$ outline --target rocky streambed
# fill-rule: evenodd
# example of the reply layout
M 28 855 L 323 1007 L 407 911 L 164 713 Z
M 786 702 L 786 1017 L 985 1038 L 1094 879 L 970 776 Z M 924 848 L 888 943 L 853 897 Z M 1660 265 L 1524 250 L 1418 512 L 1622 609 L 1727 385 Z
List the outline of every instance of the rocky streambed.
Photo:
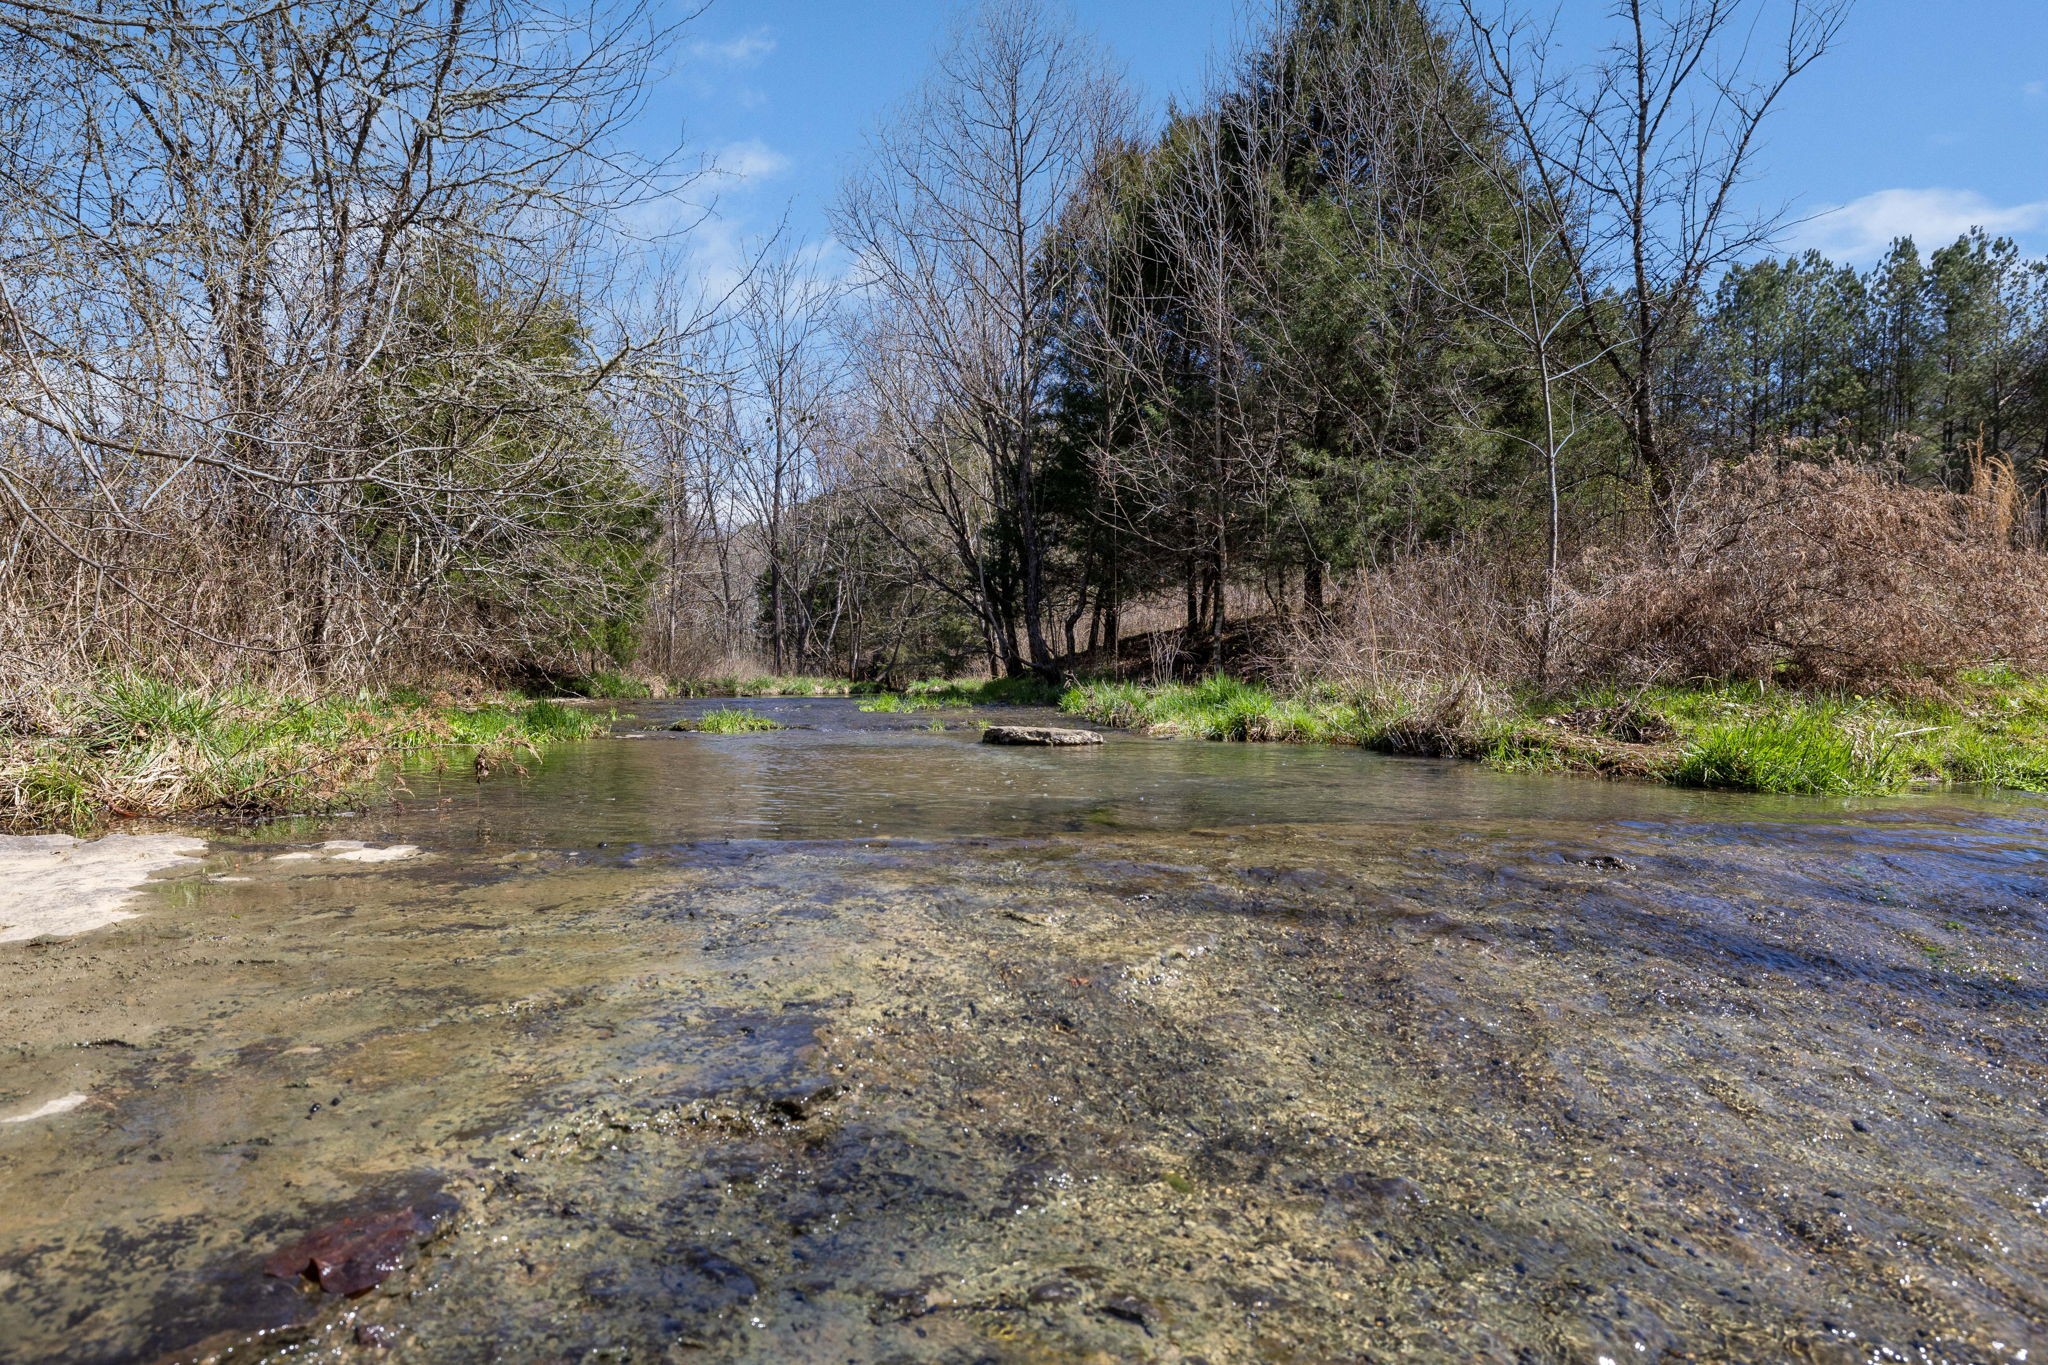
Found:
M 2037 805 L 1995 802 L 1767 803 L 1521 778 L 1358 754 L 1126 740 L 1075 750 L 1009 750 L 829 703 L 782 704 L 785 733 L 611 740 L 563 755 L 528 785 L 419 791 L 393 813 L 212 842 L 202 862 L 165 869 L 128 919 L 79 937 L 2 946 L 0 1115 L 46 1094 L 86 1096 L 70 1109 L 0 1128 L 0 1359 L 135 1360 L 2003 1360 L 2040 1359 L 2048 1301 L 2048 819 Z M 411 846 L 391 862 L 342 855 Z

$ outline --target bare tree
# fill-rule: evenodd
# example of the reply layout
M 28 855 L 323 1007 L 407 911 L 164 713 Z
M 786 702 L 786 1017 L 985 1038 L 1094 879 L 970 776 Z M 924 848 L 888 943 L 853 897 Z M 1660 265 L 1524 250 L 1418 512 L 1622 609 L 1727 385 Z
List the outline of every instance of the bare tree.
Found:
M 1428 283 L 1485 327 L 1529 384 L 1537 401 L 1535 426 L 1495 421 L 1489 407 L 1472 399 L 1479 385 L 1453 384 L 1448 390 L 1461 420 L 1525 449 L 1541 466 L 1544 490 L 1544 561 L 1542 610 L 1536 628 L 1534 680 L 1539 689 L 1548 685 L 1555 651 L 1563 581 L 1563 466 L 1568 449 L 1587 428 L 1584 379 L 1605 360 L 1605 351 L 1585 339 L 1588 308 L 1582 296 L 1568 287 L 1568 264 L 1561 245 L 1570 231 L 1548 216 L 1555 208 L 1549 197 L 1527 193 L 1519 167 L 1488 147 L 1473 146 L 1451 125 L 1446 134 L 1459 139 L 1498 195 L 1470 227 L 1467 254 L 1452 262 L 1420 246 L 1408 253 L 1414 268 Z
M 618 135 L 642 107 L 648 74 L 679 23 L 633 0 L 587 7 L 484 0 L 324 0 L 310 5 L 141 3 L 97 10 L 0 1 L 0 109 L 16 118 L 0 163 L 0 515 L 24 552 L 4 564 L 11 597 L 94 603 L 72 634 L 88 648 L 122 638 L 116 619 L 217 647 L 250 648 L 322 673 L 399 647 L 512 650 L 628 608 L 624 567 L 640 534 L 605 408 L 636 348 L 592 331 L 616 248 L 617 210 L 678 186 L 677 167 L 632 157 Z
M 824 560 L 821 547 L 805 533 L 818 529 L 804 508 L 826 488 L 817 447 L 821 428 L 839 382 L 841 357 L 832 329 L 841 290 L 801 253 L 786 252 L 764 261 L 742 290 L 735 320 L 740 356 L 736 381 L 739 490 L 758 531 L 767 579 L 766 624 L 774 670 L 783 673 L 792 654 L 808 655 L 812 630 L 807 589 Z
M 1745 214 L 1736 194 L 1752 172 L 1762 126 L 1790 83 L 1827 52 L 1841 31 L 1852 0 L 1617 0 L 1613 10 L 1619 33 L 1600 61 L 1574 69 L 1556 63 L 1551 48 L 1556 12 L 1545 25 L 1487 0 L 1451 0 L 1479 81 L 1494 103 L 1512 154 L 1522 163 L 1577 291 L 1609 381 L 1604 387 L 1668 523 L 1677 517 L 1681 453 L 1671 444 L 1666 365 L 1706 285 L 1720 268 L 1770 243 L 1783 215 Z
M 855 250 L 873 322 L 867 339 L 901 371 L 900 404 L 881 430 L 900 442 L 898 456 L 916 466 L 932 512 L 945 520 L 992 650 L 1010 670 L 1052 671 L 1037 475 L 1037 446 L 1047 407 L 1048 340 L 1069 264 L 1046 251 L 1066 205 L 1088 176 L 1095 150 L 1127 118 L 1127 100 L 1097 53 L 1042 0 L 990 0 L 956 30 L 928 82 L 871 142 L 868 165 L 849 182 L 835 217 L 839 236 Z M 955 467 L 969 457 L 981 466 L 972 472 Z

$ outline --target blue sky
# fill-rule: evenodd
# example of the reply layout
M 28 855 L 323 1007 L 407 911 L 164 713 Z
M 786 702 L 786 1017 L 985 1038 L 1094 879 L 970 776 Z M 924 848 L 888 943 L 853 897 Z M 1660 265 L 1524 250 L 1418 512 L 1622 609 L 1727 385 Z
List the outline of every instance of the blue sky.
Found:
M 1867 263 L 1898 233 L 1912 233 L 1926 250 L 1978 222 L 2016 237 L 2031 254 L 2048 255 L 2048 0 L 1859 0 L 1840 46 L 1793 88 L 1771 126 L 1752 197 L 1757 206 L 1790 205 L 1809 220 L 1787 230 L 1786 247 L 1816 246 L 1841 260 Z M 680 128 L 693 150 L 714 152 L 730 173 L 719 181 L 718 218 L 702 230 L 706 262 L 732 258 L 738 242 L 771 230 L 786 216 L 797 241 L 822 244 L 827 234 L 824 212 L 866 129 L 918 81 L 954 7 L 943 0 L 718 0 L 688 29 L 685 54 L 649 114 L 651 136 L 670 137 Z M 1075 0 L 1077 18 L 1103 41 L 1154 105 L 1199 94 L 1212 56 L 1233 32 L 1238 0 Z M 1606 30 L 1606 0 L 1565 0 L 1562 38 L 1589 50 Z

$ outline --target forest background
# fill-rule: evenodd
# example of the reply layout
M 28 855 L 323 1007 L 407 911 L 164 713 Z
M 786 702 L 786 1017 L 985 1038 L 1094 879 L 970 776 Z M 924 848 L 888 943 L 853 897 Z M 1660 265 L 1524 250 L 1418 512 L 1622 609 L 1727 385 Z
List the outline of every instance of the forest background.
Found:
M 692 226 L 646 226 L 716 172 L 685 149 L 649 155 L 634 121 L 699 14 L 626 2 L 579 8 L 453 0 L 329 0 L 308 6 L 139 4 L 90 13 L 8 0 L 0 18 L 0 668 L 19 735 L 78 729 L 76 698 L 118 675 L 326 696 L 361 688 L 663 690 L 683 680 L 797 672 L 892 684 L 923 674 L 1176 681 L 1224 673 L 1472 707 L 1478 699 L 1737 683 L 1842 695 L 1946 696 L 2048 663 L 2048 263 L 1981 229 L 1944 242 L 1897 241 L 1870 267 L 1772 253 L 1786 219 L 1743 209 L 1773 111 L 1853 21 L 1845 0 L 1620 0 L 1605 48 L 1566 51 L 1543 16 L 1472 0 L 1293 0 L 1247 31 L 1200 98 L 1148 120 L 1113 63 L 1056 4 L 1001 0 L 962 12 L 919 88 L 871 130 L 831 214 L 841 262 L 772 236 L 715 280 L 686 267 Z

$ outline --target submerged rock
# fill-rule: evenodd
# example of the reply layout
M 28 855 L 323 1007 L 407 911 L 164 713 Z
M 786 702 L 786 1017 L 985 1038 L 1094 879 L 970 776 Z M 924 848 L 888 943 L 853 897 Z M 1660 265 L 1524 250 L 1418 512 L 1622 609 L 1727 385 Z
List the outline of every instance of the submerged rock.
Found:
M 18 1124 L 67 1113 L 85 1104 L 89 1097 L 84 1092 L 75 1092 L 50 1100 L 33 1109 L 0 1118 L 0 1124 Z
M 421 852 L 417 845 L 405 844 L 377 847 L 358 840 L 328 840 L 315 849 L 291 851 L 273 855 L 271 862 L 292 863 L 325 860 L 358 863 L 382 863 L 402 860 L 418 856 Z
M 1055 1278 L 1032 1286 L 1027 1292 L 1027 1299 L 1034 1304 L 1065 1304 L 1079 1301 L 1083 1296 L 1083 1288 L 1078 1284 L 1069 1279 Z
M 1415 1181 L 1403 1176 L 1384 1176 L 1363 1172 L 1347 1172 L 1328 1182 L 1332 1191 L 1340 1200 L 1381 1213 L 1405 1212 L 1421 1208 L 1429 1202 L 1422 1188 Z
M 1112 1317 L 1143 1328 L 1149 1335 L 1160 1318 L 1160 1311 L 1156 1305 L 1144 1297 L 1130 1293 L 1114 1293 L 1105 1298 L 1100 1305 L 1101 1311 Z
M 262 1269 L 266 1275 L 287 1280 L 305 1276 L 330 1294 L 359 1295 L 373 1288 L 399 1268 L 407 1251 L 426 1240 L 454 1208 L 454 1201 L 443 1196 L 393 1210 L 347 1218 L 316 1231 L 267 1258 Z
M 1056 727 L 1003 725 L 989 727 L 983 732 L 982 742 L 988 744 L 1020 746 L 1055 747 L 1097 745 L 1103 743 L 1102 735 L 1092 731 Z

